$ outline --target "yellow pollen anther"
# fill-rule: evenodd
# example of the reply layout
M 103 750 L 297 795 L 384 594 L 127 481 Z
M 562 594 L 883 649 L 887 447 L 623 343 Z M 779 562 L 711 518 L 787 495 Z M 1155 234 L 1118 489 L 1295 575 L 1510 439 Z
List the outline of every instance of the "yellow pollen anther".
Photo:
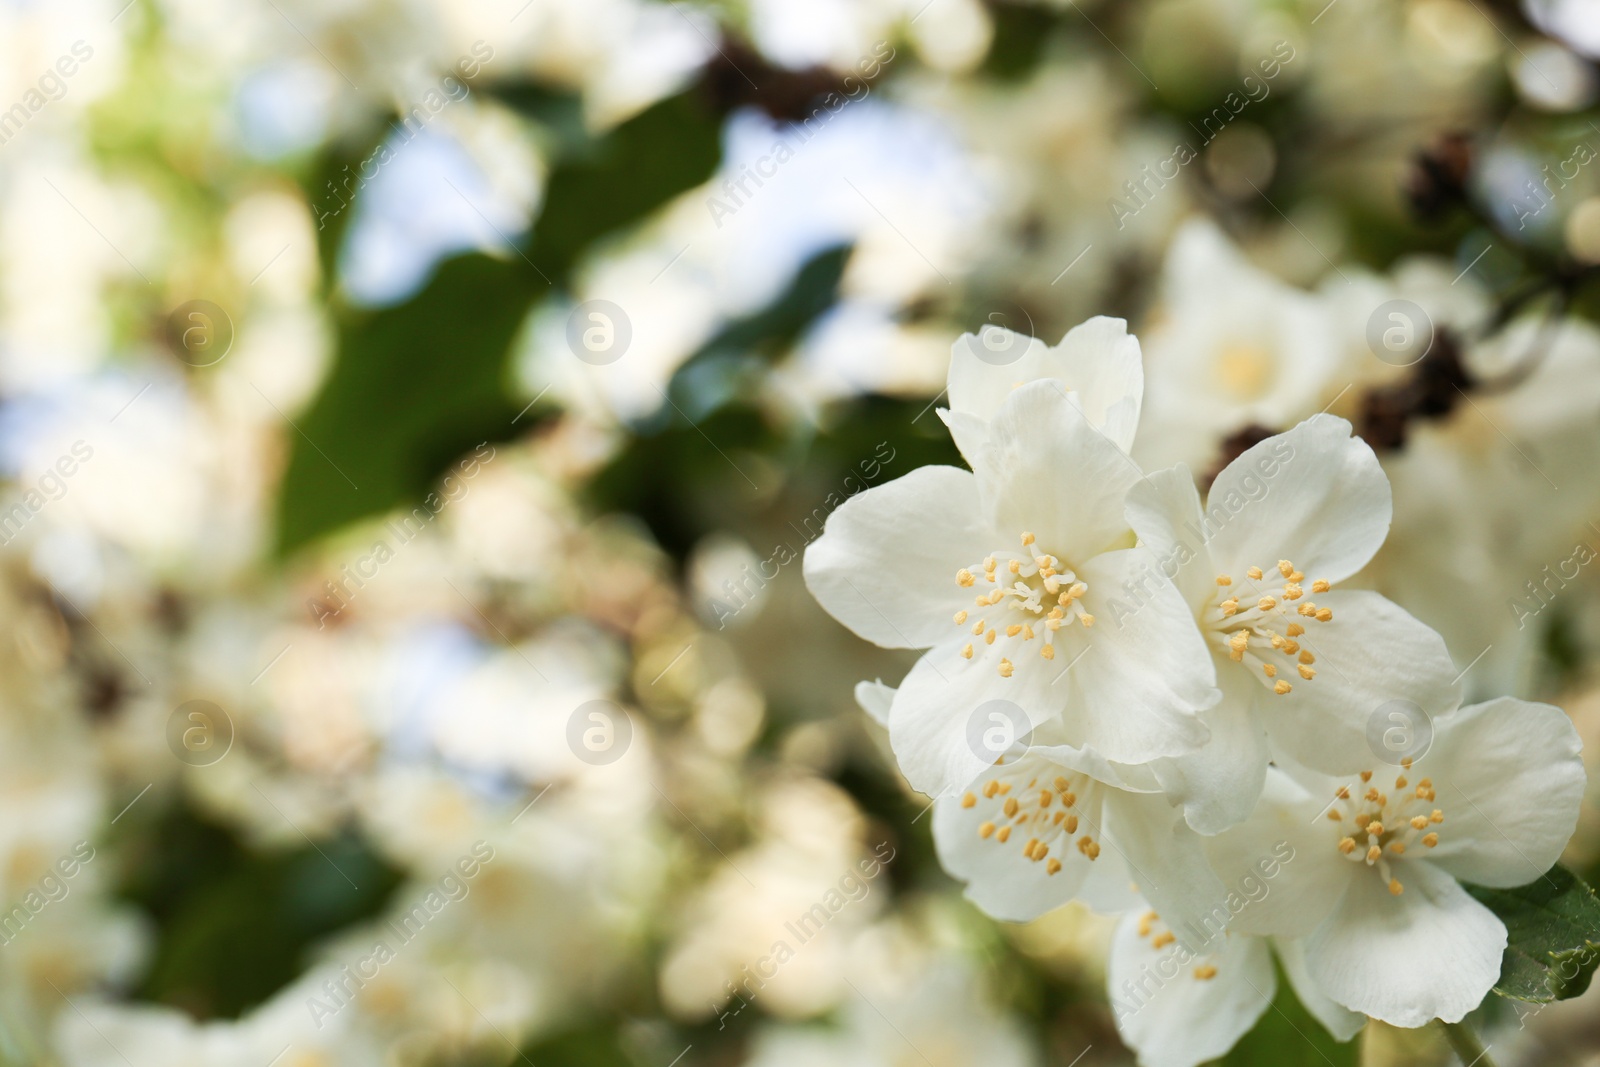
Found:
M 1373 775 L 1372 771 L 1368 770 L 1366 771 L 1362 771 L 1359 776 L 1362 782 L 1365 783 L 1370 781 Z
M 1021 563 L 1017 560 L 1011 560 L 1008 564 L 1008 570 L 1014 575 L 1020 573 Z
M 1424 777 L 1419 783 L 1419 787 L 1432 790 L 1433 784 L 1431 778 Z M 1404 765 L 1409 769 L 1409 763 Z
M 1276 665 L 1269 663 L 1263 665 L 1264 674 L 1269 678 L 1275 677 L 1277 672 Z
M 1405 846 L 1403 842 L 1395 841 L 1390 844 L 1390 851 L 1396 855 L 1402 855 L 1405 851 Z
M 1041 790 L 1039 801 L 1041 808 L 1045 807 L 1049 807 L 1052 802 L 1055 794 L 1049 790 Z
M 1326 580 L 1318 579 L 1313 582 L 1312 587 L 1312 591 L 1319 594 L 1331 590 L 1331 584 Z
M 971 632 L 975 635 L 981 635 L 987 626 L 984 620 L 979 620 L 972 628 Z
M 1356 847 L 1356 843 L 1354 838 L 1346 836 L 1340 841 L 1338 847 L 1340 852 L 1346 855 L 1352 854 Z
M 1370 787 L 1364 796 L 1365 801 L 1376 803 L 1379 802 L 1381 796 L 1376 787 Z
M 1046 644 L 1041 649 L 1041 657 L 1049 660 L 1053 660 L 1055 653 L 1054 646 Z
M 1014 666 L 1009 659 L 1002 658 L 998 670 L 1001 677 L 1008 678 L 1012 676 L 1014 670 Z
M 1280 575 L 1287 579 L 1294 571 L 1293 565 L 1287 560 L 1280 560 L 1277 565 Z
M 1286 639 L 1281 634 L 1273 633 L 1270 638 L 1270 643 L 1274 649 L 1282 649 L 1287 643 Z
M 1327 818 L 1332 821 L 1342 821 L 1343 817 L 1339 811 L 1335 810 L 1329 810 L 1327 813 Z
M 975 577 L 970 570 L 964 568 L 958 571 L 957 578 L 958 584 L 963 587 L 969 587 L 973 585 L 975 581 Z
M 1421 839 L 1423 844 L 1429 848 L 1433 848 L 1437 846 L 1439 838 L 1437 832 L 1430 832 Z
M 1225 617 L 1230 616 L 1237 613 L 1239 609 L 1237 599 L 1231 598 L 1223 602 L 1220 606 L 1221 611 Z
M 1064 777 L 1058 776 L 1052 781 L 1055 788 L 1058 792 L 1065 793 L 1069 790 L 1069 783 Z
M 1288 580 L 1295 583 L 1301 583 L 1304 578 L 1304 573 L 1297 570 L 1288 576 Z
M 1396 879 L 1391 879 L 1388 885 L 1389 890 L 1392 895 L 1399 896 L 1403 891 L 1403 885 Z
M 1258 600 L 1257 605 L 1258 610 L 1265 611 L 1273 610 L 1276 606 L 1276 600 L 1270 596 L 1263 596 Z
M 1292 640 L 1287 640 L 1282 648 L 1286 655 L 1293 655 L 1301 650 L 1299 643 Z
M 1003 811 L 1007 817 L 1014 817 L 1019 809 L 1019 801 L 1014 797 L 1008 797 L 1003 806 Z
M 1022 628 L 1021 624 L 1014 624 L 1007 627 L 1006 634 L 1009 637 L 1014 637 L 1021 632 Z
M 1051 858 L 1046 865 L 1047 874 L 1052 875 L 1059 872 L 1062 868 L 1061 862 L 1057 859 Z
M 996 835 L 996 839 L 1002 843 L 1006 843 L 1011 835 L 1011 826 L 1004 826 L 999 829 Z
M 974 648 L 971 643 L 967 643 L 962 650 L 961 654 L 963 658 L 970 660 L 973 656 L 974 652 Z
M 988 644 L 993 644 L 997 637 L 998 630 L 990 629 L 984 636 L 985 642 Z
M 995 823 L 986 821 L 979 826 L 979 834 L 980 838 L 987 839 L 995 833 Z
M 1153 948 L 1158 949 L 1165 947 L 1166 945 L 1174 943 L 1176 939 L 1174 934 L 1170 931 L 1164 931 L 1153 938 L 1151 943 Z
M 1320 621 L 1325 622 L 1330 621 L 1333 617 L 1332 609 L 1324 607 L 1318 609 L 1315 617 Z
M 1382 823 L 1378 821 L 1371 821 L 1366 827 L 1368 834 L 1375 836 L 1380 836 L 1384 831 L 1384 827 Z
M 963 808 L 971 808 L 975 806 L 977 802 L 977 796 L 971 792 L 964 793 L 961 803 Z
M 1426 816 L 1418 815 L 1409 820 L 1411 827 L 1418 830 L 1424 829 L 1428 824 L 1428 820 Z
M 1305 628 L 1299 624 L 1290 622 L 1286 630 L 1287 637 L 1293 638 L 1305 634 Z
M 1036 539 L 1034 535 L 1030 532 L 1024 532 L 1021 536 L 1021 542 L 1024 547 L 1026 547 L 1034 543 Z
M 1252 580 L 1261 580 L 1265 574 L 1259 567 L 1251 566 L 1246 572 L 1248 577 Z
M 958 625 L 965 623 L 969 613 L 965 610 L 960 610 L 954 614 L 954 623 Z
M 1195 978 L 1204 981 L 1208 981 L 1214 978 L 1217 973 L 1217 967 L 1210 965 L 1203 965 L 1195 968 L 1194 973 Z
M 1233 580 L 1229 575 L 1223 574 L 1216 577 L 1216 584 L 1220 587 L 1225 587 L 1231 585 Z
M 1367 849 L 1366 858 L 1368 863 L 1375 863 L 1381 856 L 1381 849 L 1378 845 L 1374 844 Z
M 1025 844 L 1023 850 L 1024 856 L 1030 859 L 1034 859 L 1034 853 L 1040 842 L 1035 838 L 1030 838 Z
M 991 571 L 995 569 L 997 565 L 997 561 L 995 557 L 991 556 L 985 559 L 982 564 L 983 569 L 987 571 Z
M 999 791 L 1000 784 L 998 780 L 991 779 L 983 788 L 983 793 L 986 798 L 993 798 Z
M 1395 786 L 1397 788 L 1404 788 L 1407 784 L 1407 779 L 1403 776 L 1396 777 Z
M 1279 679 L 1274 686 L 1274 692 L 1279 695 L 1284 695 L 1289 693 L 1292 689 L 1291 684 L 1284 680 Z
M 1298 672 L 1303 679 L 1308 681 L 1314 679 L 1316 673 L 1315 669 L 1309 666 L 1303 664 L 1298 666 Z
M 1300 663 L 1308 665 L 1315 663 L 1315 656 L 1308 650 L 1300 652 L 1298 658 Z
M 1079 617 L 1082 624 L 1085 628 L 1092 627 L 1095 621 L 1095 616 L 1091 614 L 1085 613 Z
M 1444 822 L 1444 817 L 1442 811 L 1438 809 L 1434 809 L 1430 815 L 1430 823 L 1437 824 Z
M 1022 628 L 1022 632 L 1024 640 L 1031 640 L 1036 636 L 1031 626 L 1025 624 Z
M 1303 594 L 1302 588 L 1296 584 L 1290 583 L 1285 586 L 1283 594 L 1284 598 L 1288 600 L 1295 600 L 1300 598 Z
M 1317 609 L 1313 603 L 1309 602 L 1301 605 L 1296 609 L 1299 615 L 1307 617 L 1312 617 L 1316 615 Z

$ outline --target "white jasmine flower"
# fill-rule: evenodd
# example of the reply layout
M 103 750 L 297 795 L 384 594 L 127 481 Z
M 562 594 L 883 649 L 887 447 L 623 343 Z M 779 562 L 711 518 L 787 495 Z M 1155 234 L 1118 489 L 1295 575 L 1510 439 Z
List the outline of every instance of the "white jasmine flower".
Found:
M 1132 764 L 1193 750 L 1207 738 L 1195 712 L 1215 701 L 1214 669 L 1186 605 L 1170 583 L 1156 583 L 1144 608 L 1117 629 L 1093 629 L 1097 615 L 1126 581 L 1151 572 L 1153 557 L 1135 544 L 1122 512 L 1123 497 L 1142 474 L 1115 442 L 1100 433 L 1055 380 L 1040 380 L 1015 388 L 987 424 L 971 413 L 953 412 L 948 420 L 974 471 L 934 465 L 861 493 L 838 508 L 804 558 L 807 587 L 828 611 L 860 636 L 886 647 L 930 648 L 897 691 L 889 719 L 891 745 L 912 786 L 931 795 L 964 788 L 989 762 L 966 744 L 965 726 L 977 707 L 994 697 L 1022 707 L 1031 725 L 1059 725 L 1060 743 L 1091 748 L 1104 758 Z
M 1186 467 L 1154 473 L 1129 491 L 1128 510 L 1132 524 L 1186 599 L 1212 653 L 1223 699 L 1202 715 L 1214 738 L 1199 755 L 1167 762 L 1156 770 L 1173 796 L 1187 804 L 1195 827 L 1213 833 L 1247 814 L 1263 779 L 1268 752 L 1263 735 L 1302 763 L 1332 773 L 1349 773 L 1371 762 L 1367 720 L 1388 701 L 1407 700 L 1431 715 L 1447 711 L 1457 703 L 1456 671 L 1439 636 L 1376 592 L 1332 588 L 1363 567 L 1383 542 L 1392 515 L 1389 486 L 1374 454 L 1343 419 L 1319 415 L 1244 452 L 1218 476 L 1203 507 Z M 1138 600 L 1117 602 L 1104 627 L 1111 634 L 1125 617 L 1137 618 L 1147 607 Z
M 1327 778 L 1289 765 L 1273 771 L 1259 806 L 1246 822 L 1206 843 L 1214 867 L 1225 882 L 1254 862 L 1262 841 L 1287 840 L 1296 852 L 1274 892 L 1237 915 L 1235 931 L 1302 938 L 1307 974 L 1334 1002 L 1401 1027 L 1418 1027 L 1435 1018 L 1456 1022 L 1476 1006 L 1498 978 L 1508 933 L 1500 919 L 1464 891 L 1457 880 L 1498 888 L 1523 886 L 1553 866 L 1574 830 L 1585 785 L 1578 734 L 1561 709 L 1507 697 L 1446 712 L 1433 721 L 1433 742 L 1425 756 L 1343 779 Z
M 987 421 L 997 414 L 1005 400 L 1018 385 L 1042 379 L 1056 380 L 1095 427 L 1126 451 L 1131 449 L 1138 424 L 1144 386 L 1141 352 L 1137 338 L 1127 333 L 1124 319 L 1097 316 L 1073 328 L 1053 347 L 1037 339 L 995 326 L 984 326 L 977 335 L 965 334 L 953 345 L 947 386 L 951 412 L 974 415 Z
M 1150 372 L 1147 405 L 1150 416 L 1135 456 L 1149 467 L 1184 462 L 1209 470 L 1221 439 L 1250 425 L 1283 426 L 1319 409 L 1345 383 L 1334 380 L 1340 365 L 1340 346 L 1334 321 L 1323 302 L 1257 268 L 1210 222 L 1194 221 L 1184 225 L 1172 243 L 1163 278 L 1163 311 L 1153 328 L 1144 332 Z
M 1108 961 L 1107 982 L 1119 1035 L 1136 1053 L 1140 1067 L 1193 1067 L 1225 1055 L 1256 1023 L 1270 1007 L 1278 985 L 1271 959 L 1275 952 L 1300 1002 L 1339 1042 L 1350 1040 L 1365 1024 L 1366 1018 L 1331 1001 L 1306 974 L 1303 950 L 1298 942 L 1231 933 L 1200 953 L 1186 946 L 1155 910 L 1137 909 L 1124 915 L 1114 935 Z

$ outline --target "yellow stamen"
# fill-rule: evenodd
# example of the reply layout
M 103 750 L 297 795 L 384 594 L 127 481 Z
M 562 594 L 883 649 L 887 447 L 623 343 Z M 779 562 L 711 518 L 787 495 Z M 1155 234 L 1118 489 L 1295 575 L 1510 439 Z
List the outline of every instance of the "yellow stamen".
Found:
M 1284 680 L 1279 679 L 1274 686 L 1274 692 L 1279 695 L 1284 695 L 1288 693 L 1292 690 L 1291 684 Z

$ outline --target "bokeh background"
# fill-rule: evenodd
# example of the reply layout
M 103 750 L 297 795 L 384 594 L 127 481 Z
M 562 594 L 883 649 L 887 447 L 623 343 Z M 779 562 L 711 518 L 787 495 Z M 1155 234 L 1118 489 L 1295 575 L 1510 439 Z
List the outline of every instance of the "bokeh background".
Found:
M 0 34 L 0 898 L 0 1063 L 94 1067 L 433 1065 L 1020 1067 L 1132 1063 L 1115 1035 L 1103 977 L 1111 920 L 1072 905 L 1024 927 L 986 920 L 938 867 L 925 814 L 851 690 L 864 677 L 896 682 L 911 658 L 870 648 L 823 614 L 804 591 L 799 557 L 843 499 L 930 462 L 960 462 L 935 412 L 954 338 L 990 323 L 1048 340 L 1094 313 L 1126 316 L 1143 341 L 1150 375 L 1141 461 L 1211 471 L 1251 441 L 1325 408 L 1350 417 L 1383 457 L 1396 491 L 1396 532 L 1368 578 L 1445 635 L 1471 692 L 1556 700 L 1599 742 L 1600 548 L 1600 164 L 1600 11 L 1576 0 L 747 0 L 4 0 Z M 1335 1047 L 1286 995 L 1227 1064 L 1453 1063 L 1436 1035 L 1371 1026 L 1355 1046 Z M 1594 996 L 1518 1016 L 1499 1003 L 1480 1013 L 1500 1063 L 1600 1063 Z M 1385 360 L 1370 341 L 1374 313 L 1395 299 L 1424 312 L 1427 356 Z M 1591 803 L 1566 861 L 1596 881 L 1600 817 Z M 829 921 L 798 935 L 793 925 L 821 902 Z

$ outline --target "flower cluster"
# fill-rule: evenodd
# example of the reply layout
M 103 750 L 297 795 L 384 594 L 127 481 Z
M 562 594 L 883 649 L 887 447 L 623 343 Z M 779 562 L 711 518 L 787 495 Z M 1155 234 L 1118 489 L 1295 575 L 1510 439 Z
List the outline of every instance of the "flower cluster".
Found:
M 1460 886 L 1520 887 L 1552 867 L 1574 830 L 1585 782 L 1577 732 L 1559 708 L 1507 698 L 1463 707 L 1458 670 L 1438 633 L 1359 581 L 1392 525 L 1391 486 L 1373 450 L 1343 418 L 1321 413 L 1245 449 L 1217 474 L 1203 497 L 1187 465 L 1146 472 L 1133 460 L 1144 389 L 1140 346 L 1121 320 L 1097 317 L 1075 328 L 1055 347 L 991 327 L 954 345 L 943 418 L 971 470 L 929 465 L 841 505 L 805 558 L 805 581 L 825 609 L 860 636 L 885 647 L 927 649 L 897 688 L 863 682 L 857 699 L 886 726 L 898 765 L 911 786 L 933 798 L 935 840 L 943 864 L 993 917 L 1028 921 L 1072 899 L 1127 913 L 1111 951 L 1111 991 L 1123 1037 L 1155 1067 L 1187 1067 L 1223 1053 L 1264 1013 L 1274 993 L 1274 952 L 1304 1004 L 1341 1041 L 1371 1017 L 1404 1027 L 1461 1019 L 1495 985 L 1508 936 L 1504 923 Z M 1267 893 L 1241 900 L 1239 885 L 1265 877 Z

